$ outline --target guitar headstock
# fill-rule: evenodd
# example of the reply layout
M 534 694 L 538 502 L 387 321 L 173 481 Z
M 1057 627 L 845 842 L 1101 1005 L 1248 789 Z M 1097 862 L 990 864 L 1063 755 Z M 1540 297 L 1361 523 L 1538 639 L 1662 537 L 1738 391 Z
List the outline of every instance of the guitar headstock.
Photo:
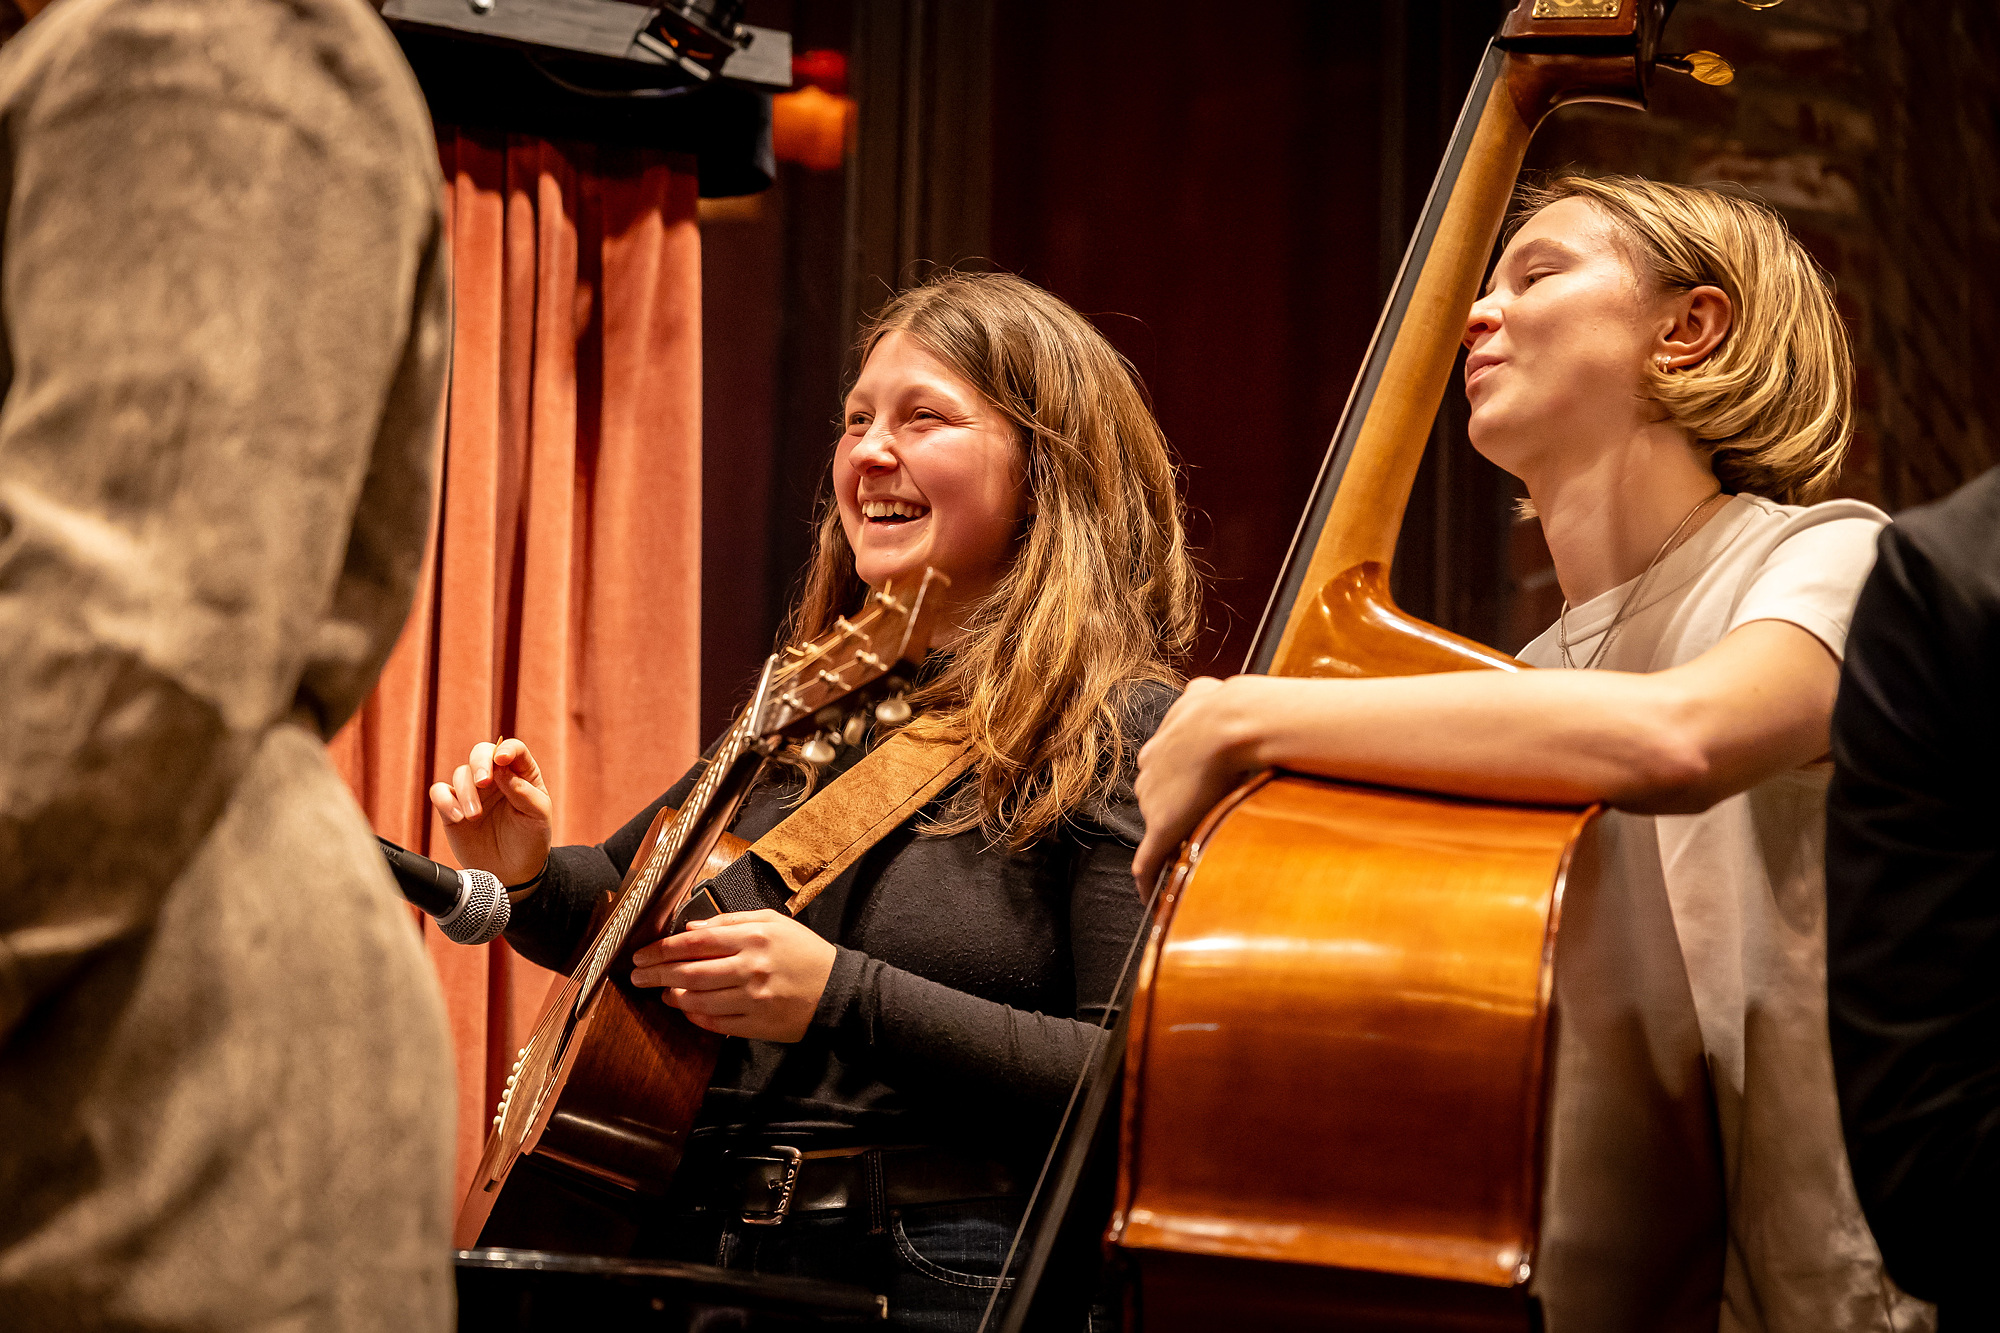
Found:
M 840 740 L 857 744 L 871 705 L 879 720 L 890 725 L 908 719 L 910 707 L 901 699 L 930 645 L 940 592 L 951 581 L 929 568 L 909 585 L 886 584 L 870 593 L 863 607 L 852 618 L 838 617 L 834 631 L 810 644 L 788 648 L 769 662 L 767 682 L 753 706 L 758 711 L 750 726 L 759 741 L 773 748 L 784 740 L 807 740 L 801 752 L 810 763 L 827 763 Z

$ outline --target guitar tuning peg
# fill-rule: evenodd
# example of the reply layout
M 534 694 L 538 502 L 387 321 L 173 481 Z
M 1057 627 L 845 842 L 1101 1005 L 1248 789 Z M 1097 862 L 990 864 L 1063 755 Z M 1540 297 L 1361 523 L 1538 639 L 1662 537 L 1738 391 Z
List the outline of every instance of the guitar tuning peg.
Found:
M 876 720 L 886 726 L 898 726 L 908 721 L 912 711 L 906 699 L 899 694 L 883 699 L 874 710 Z
M 835 743 L 830 734 L 822 732 L 816 735 L 801 747 L 801 757 L 815 766 L 822 766 L 832 761 L 836 753 Z
M 865 714 L 857 711 L 847 718 L 842 731 L 842 740 L 850 747 L 859 746 L 865 738 L 868 720 Z
M 1733 67 L 1720 56 L 1708 51 L 1697 51 L 1683 54 L 1662 54 L 1655 59 L 1658 66 L 1687 74 L 1706 85 L 1723 86 L 1733 81 L 1735 74 Z

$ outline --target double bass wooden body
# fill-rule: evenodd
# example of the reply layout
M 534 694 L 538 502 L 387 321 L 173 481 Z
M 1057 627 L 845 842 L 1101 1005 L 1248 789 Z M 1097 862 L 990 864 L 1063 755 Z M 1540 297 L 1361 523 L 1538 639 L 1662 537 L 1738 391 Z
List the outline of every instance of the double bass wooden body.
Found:
M 1142 968 L 1129 1037 L 1118 1242 L 1137 1267 L 1143 1329 L 1323 1328 L 1528 1328 L 1610 1330 L 1715 1328 L 1723 1234 L 1720 1183 L 1705 1064 L 1688 985 L 1664 893 L 1600 876 L 1603 834 L 1593 810 L 1515 807 L 1266 774 L 1213 812 L 1175 867 Z
M 1118 1194 L 1108 1239 L 1134 1269 L 1134 1315 L 1143 1330 L 1508 1328 L 1600 1333 L 1715 1328 L 1723 1252 L 1722 1189 L 1707 1073 L 1690 990 L 1662 885 L 1605 878 L 1606 840 L 1638 833 L 1589 809 L 1515 806 L 1266 773 L 1232 794 L 1197 830 L 1165 883 L 1130 1009 Z M 1388 595 L 1388 571 L 1409 490 L 1531 134 L 1550 109 L 1577 99 L 1641 105 L 1667 3 L 1620 0 L 1521 0 L 1488 51 L 1259 635 L 1250 671 L 1342 678 L 1523 667 L 1508 657 L 1402 613 Z

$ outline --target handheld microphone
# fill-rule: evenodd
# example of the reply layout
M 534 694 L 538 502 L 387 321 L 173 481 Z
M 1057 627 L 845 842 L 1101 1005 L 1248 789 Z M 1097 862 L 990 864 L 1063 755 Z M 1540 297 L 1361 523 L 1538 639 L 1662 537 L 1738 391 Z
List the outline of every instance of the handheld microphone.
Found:
M 510 903 L 503 884 L 492 873 L 477 869 L 458 871 L 403 848 L 377 835 L 399 889 L 408 901 L 436 919 L 440 930 L 452 941 L 468 945 L 484 944 L 501 935 L 510 919 Z

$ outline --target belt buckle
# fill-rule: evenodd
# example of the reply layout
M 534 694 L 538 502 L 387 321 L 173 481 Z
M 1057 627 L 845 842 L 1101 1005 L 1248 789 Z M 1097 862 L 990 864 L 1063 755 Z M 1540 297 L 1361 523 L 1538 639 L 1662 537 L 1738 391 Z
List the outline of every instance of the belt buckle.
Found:
M 782 1164 L 782 1175 L 779 1181 L 767 1187 L 778 1192 L 775 1204 L 769 1212 L 746 1210 L 741 1213 L 741 1222 L 747 1225 L 774 1226 L 784 1222 L 794 1196 L 804 1154 L 798 1148 L 786 1145 L 772 1145 L 767 1154 L 743 1155 L 738 1160 L 748 1162 L 777 1162 Z

